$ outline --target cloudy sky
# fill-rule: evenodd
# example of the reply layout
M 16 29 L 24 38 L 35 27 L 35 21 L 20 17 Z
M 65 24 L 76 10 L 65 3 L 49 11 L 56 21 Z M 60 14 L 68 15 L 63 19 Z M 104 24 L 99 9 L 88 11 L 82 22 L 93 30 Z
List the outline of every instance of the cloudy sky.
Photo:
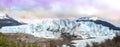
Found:
M 16 15 L 13 17 L 17 17 L 21 19 L 32 18 L 30 19 L 34 18 L 38 18 L 39 19 L 45 17 L 43 18 L 47 17 L 51 17 L 54 18 L 52 17 L 63 18 L 78 17 L 82 15 L 87 15 L 101 17 L 114 23 L 118 25 L 120 25 L 120 7 L 119 3 L 120 5 L 120 0 L 0 0 L 0 7 L 6 7 L 11 9 L 13 10 L 6 11 L 6 13 L 10 13 L 12 15 Z M 16 11 L 19 10 L 21 11 Z M 14 14 L 15 13 L 17 14 Z

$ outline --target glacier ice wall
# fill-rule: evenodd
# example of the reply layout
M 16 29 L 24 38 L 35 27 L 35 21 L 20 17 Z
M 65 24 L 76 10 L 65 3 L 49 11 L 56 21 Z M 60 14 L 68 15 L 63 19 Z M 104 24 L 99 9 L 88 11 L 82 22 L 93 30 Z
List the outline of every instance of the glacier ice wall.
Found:
M 29 23 L 25 25 L 15 26 L 9 26 L 3 27 L 1 30 L 0 28 L 1 32 L 7 33 L 18 32 L 19 32 L 31 34 L 37 37 L 53 38 L 61 37 L 60 36 L 60 34 L 63 33 L 70 33 L 71 35 L 75 34 L 74 35 L 80 36 L 85 39 L 85 38 L 94 37 L 101 36 L 114 35 L 117 31 L 118 33 L 118 30 L 110 29 L 110 27 L 105 26 L 102 24 L 95 24 L 97 23 L 93 22 L 98 19 L 88 18 L 83 18 L 79 19 L 75 20 L 77 19 L 42 19 L 36 23 Z M 92 21 L 90 20 L 94 20 Z M 77 21 L 78 20 L 80 21 Z

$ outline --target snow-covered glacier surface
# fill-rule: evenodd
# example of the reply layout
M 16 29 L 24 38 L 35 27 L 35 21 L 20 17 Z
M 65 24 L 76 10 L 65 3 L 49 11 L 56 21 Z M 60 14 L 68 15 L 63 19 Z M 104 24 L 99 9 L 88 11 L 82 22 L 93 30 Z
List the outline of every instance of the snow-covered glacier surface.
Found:
M 71 35 L 75 34 L 74 35 L 80 36 L 83 40 L 81 40 L 77 41 L 77 42 L 80 42 L 84 40 L 84 39 L 86 40 L 86 39 L 91 37 L 95 37 L 98 38 L 96 37 L 109 36 L 107 37 L 112 36 L 114 36 L 116 32 L 120 31 L 119 30 L 115 30 L 117 27 L 114 29 L 110 29 L 112 28 L 108 26 L 104 26 L 109 24 L 108 23 L 104 25 L 105 24 L 98 24 L 94 23 L 97 22 L 98 18 L 95 18 L 91 17 L 87 18 L 83 17 L 85 18 L 73 19 L 42 19 L 38 21 L 35 23 L 29 23 L 25 25 L 13 26 L 6 26 L 1 28 L 0 31 L 6 33 L 14 33 L 18 32 L 30 34 L 35 36 L 36 37 L 51 38 L 59 38 L 61 35 L 61 33 L 70 33 Z M 82 47 L 80 43 L 78 43 L 74 46 L 78 47 Z M 74 41 L 75 43 L 76 41 Z
M 107 39 L 112 39 L 114 35 L 111 35 L 107 36 L 99 36 L 93 39 L 89 39 L 79 40 L 73 40 L 72 42 L 76 43 L 72 45 L 75 45 L 75 47 L 86 47 L 86 44 L 90 44 L 88 45 L 92 46 L 92 42 L 96 42 L 100 43 L 105 41 Z M 66 47 L 66 46 L 65 45 L 65 47 Z M 69 47 L 69 46 L 68 45 L 68 47 Z

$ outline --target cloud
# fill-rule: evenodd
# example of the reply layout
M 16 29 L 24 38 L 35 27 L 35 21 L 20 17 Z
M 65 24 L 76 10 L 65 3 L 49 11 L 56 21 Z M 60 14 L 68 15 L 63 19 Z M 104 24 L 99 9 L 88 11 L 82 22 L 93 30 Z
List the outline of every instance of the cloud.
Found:
M 8 9 L 5 9 L 5 13 L 6 12 L 17 19 L 23 20 L 23 18 L 26 19 L 34 19 L 49 18 L 67 18 L 76 17 L 80 17 L 82 15 L 94 16 L 101 17 L 105 19 L 112 21 L 110 22 L 114 22 L 118 23 L 120 19 L 120 6 L 117 4 L 120 4 L 119 2 L 120 2 L 119 0 L 73 0 L 75 1 L 71 0 L 1 0 L 0 2 L 0 6 L 7 6 Z M 25 8 L 27 9 L 24 9 Z

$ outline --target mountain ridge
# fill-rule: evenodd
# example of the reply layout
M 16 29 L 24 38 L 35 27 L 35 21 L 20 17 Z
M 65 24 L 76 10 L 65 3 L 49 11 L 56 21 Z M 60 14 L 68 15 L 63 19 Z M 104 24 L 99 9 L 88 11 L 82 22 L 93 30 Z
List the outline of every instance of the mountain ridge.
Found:
M 4 15 L 0 15 L 0 28 L 7 26 L 13 26 L 22 25 L 26 23 L 21 23 L 7 15 L 8 14 L 2 14 Z

